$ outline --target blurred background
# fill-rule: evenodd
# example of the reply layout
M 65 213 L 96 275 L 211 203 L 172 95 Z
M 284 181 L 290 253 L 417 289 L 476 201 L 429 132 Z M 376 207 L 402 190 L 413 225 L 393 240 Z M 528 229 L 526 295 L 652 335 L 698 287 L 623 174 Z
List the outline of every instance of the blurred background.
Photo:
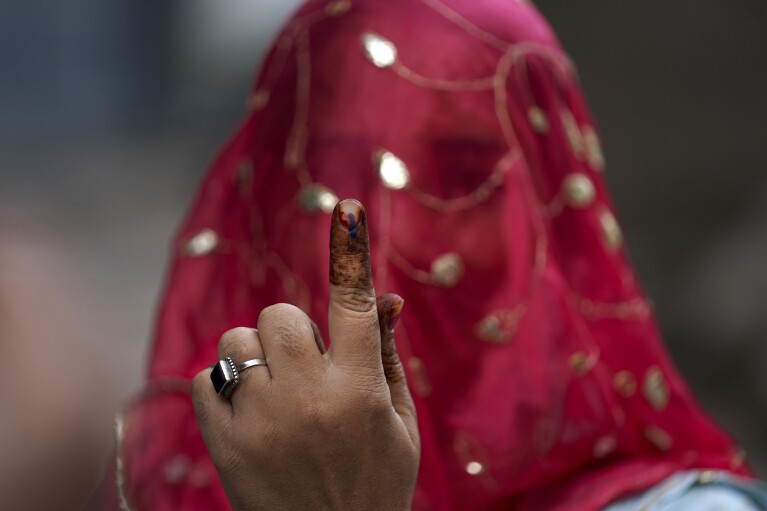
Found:
M 296 1 L 260 0 L 208 0 L 113 2 L 100 0 L 28 1 L 0 4 L 0 285 L 0 307 L 12 296 L 44 321 L 29 333 L 31 338 L 55 334 L 68 368 L 83 377 L 94 377 L 89 367 L 79 365 L 75 346 L 101 361 L 114 376 L 100 398 L 110 403 L 134 393 L 142 378 L 148 338 L 171 237 L 207 164 L 243 114 L 247 89 L 265 46 Z M 538 0 L 536 4 L 548 17 L 579 68 L 582 83 L 603 134 L 610 182 L 633 260 L 655 305 L 672 354 L 706 410 L 739 439 L 762 476 L 767 476 L 767 320 L 767 75 L 767 3 L 762 0 L 650 0 L 641 2 Z M 57 319 L 59 312 L 69 318 L 88 318 L 87 324 Z M 30 282 L 52 283 L 34 289 Z

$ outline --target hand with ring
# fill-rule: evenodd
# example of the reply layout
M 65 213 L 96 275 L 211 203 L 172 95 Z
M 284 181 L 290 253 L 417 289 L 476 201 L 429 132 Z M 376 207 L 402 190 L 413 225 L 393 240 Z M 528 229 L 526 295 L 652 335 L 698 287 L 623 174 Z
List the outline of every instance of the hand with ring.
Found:
M 329 332 L 331 345 L 327 353 L 315 324 L 298 308 L 281 303 L 262 310 L 256 329 L 238 328 L 224 333 L 217 348 L 221 362 L 195 376 L 192 389 L 195 411 L 202 435 L 232 507 L 236 511 L 354 510 L 377 511 L 409 511 L 417 474 L 420 450 L 415 410 L 394 345 L 393 330 L 404 301 L 397 295 L 386 295 L 376 298 L 371 275 L 367 219 L 361 203 L 346 199 L 337 205 L 331 219 Z

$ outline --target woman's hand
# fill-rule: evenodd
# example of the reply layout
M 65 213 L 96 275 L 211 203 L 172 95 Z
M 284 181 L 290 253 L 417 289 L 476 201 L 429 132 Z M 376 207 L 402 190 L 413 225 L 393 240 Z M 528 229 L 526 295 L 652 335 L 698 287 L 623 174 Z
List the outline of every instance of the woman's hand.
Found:
M 237 364 L 253 358 L 267 358 L 268 366 L 256 366 L 242 373 L 239 385 L 228 401 L 215 393 L 207 369 L 196 376 L 193 383 L 194 407 L 201 431 L 233 510 L 332 510 L 399 511 L 409 510 L 419 462 L 419 440 L 414 406 L 406 385 L 404 372 L 394 347 L 392 331 L 404 302 L 398 295 L 386 295 L 376 299 L 371 273 L 367 220 L 361 203 L 346 199 L 337 205 L 331 220 L 329 333 L 331 346 L 327 354 L 313 322 L 300 309 L 282 303 L 263 310 L 258 321 L 258 329 L 238 328 L 223 334 L 218 349 L 220 358 L 231 356 Z

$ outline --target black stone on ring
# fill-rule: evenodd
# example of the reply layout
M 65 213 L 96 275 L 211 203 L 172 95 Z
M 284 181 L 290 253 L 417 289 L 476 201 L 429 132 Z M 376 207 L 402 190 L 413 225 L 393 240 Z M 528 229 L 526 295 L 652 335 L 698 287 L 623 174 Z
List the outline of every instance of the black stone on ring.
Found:
M 240 377 L 240 372 L 231 357 L 226 357 L 215 364 L 210 376 L 214 388 L 218 394 L 226 398 L 230 398 L 239 383 Z
M 212 366 L 212 370 L 210 377 L 215 390 L 220 395 L 228 399 L 232 395 L 239 383 L 241 373 L 251 367 L 268 365 L 266 359 L 252 359 L 244 362 L 238 366 L 231 357 L 226 357 Z

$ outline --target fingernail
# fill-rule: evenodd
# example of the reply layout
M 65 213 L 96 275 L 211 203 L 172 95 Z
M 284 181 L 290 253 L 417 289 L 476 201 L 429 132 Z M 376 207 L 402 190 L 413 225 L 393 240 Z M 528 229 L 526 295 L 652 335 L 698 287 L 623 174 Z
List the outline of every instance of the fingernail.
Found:
M 340 201 L 337 207 L 337 213 L 339 222 L 348 232 L 350 237 L 353 239 L 357 238 L 359 227 L 365 223 L 365 212 L 363 206 L 359 201 L 352 199 L 347 199 Z
M 393 331 L 400 317 L 404 304 L 404 299 L 396 294 L 386 294 L 378 297 L 377 300 L 377 306 L 379 311 L 379 315 L 389 331 Z

